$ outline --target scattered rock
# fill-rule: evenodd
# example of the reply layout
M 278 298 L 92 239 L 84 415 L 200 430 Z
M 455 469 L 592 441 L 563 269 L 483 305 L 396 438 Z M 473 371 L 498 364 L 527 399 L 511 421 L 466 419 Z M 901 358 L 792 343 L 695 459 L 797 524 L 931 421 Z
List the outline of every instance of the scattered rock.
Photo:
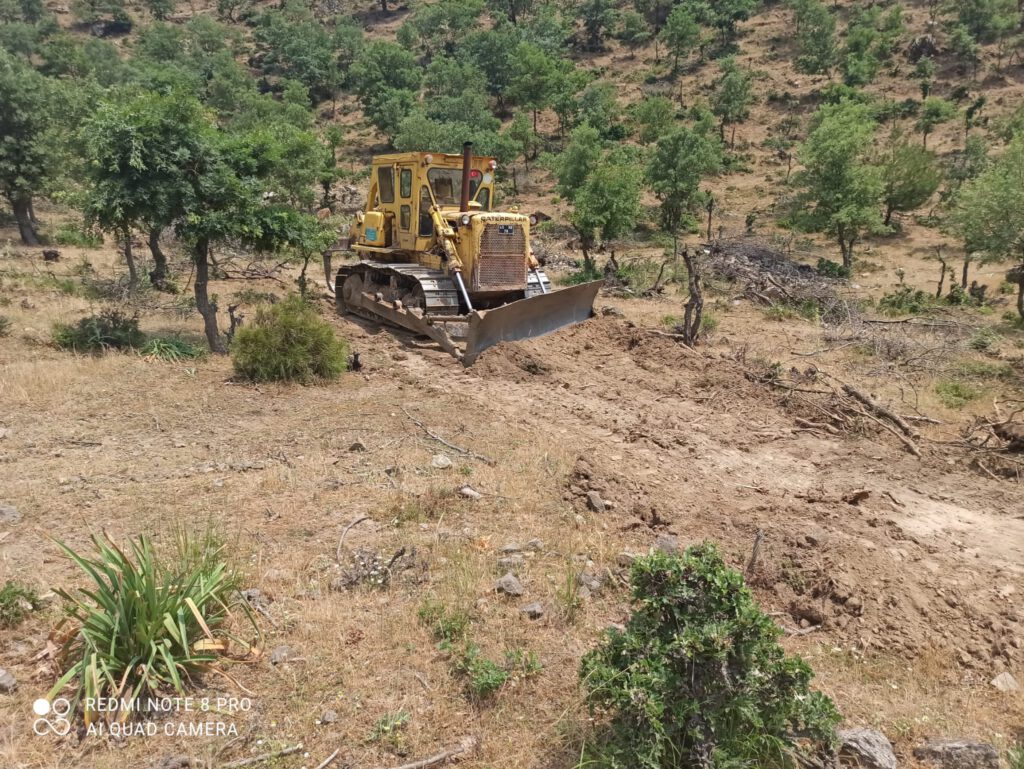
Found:
M 443 454 L 437 454 L 432 457 L 431 466 L 436 469 L 450 469 L 453 463 L 451 459 L 447 456 Z
M 241 595 L 249 605 L 258 610 L 266 610 L 272 601 L 257 588 L 251 588 L 241 591 Z
M 624 317 L 624 313 L 616 307 L 606 305 L 601 307 L 601 313 L 603 316 Z
M 581 572 L 577 577 L 577 582 L 580 587 L 580 592 L 584 593 L 584 597 L 588 597 L 599 592 L 603 585 L 601 578 L 588 572 Z
M 296 578 L 295 571 L 288 569 L 284 569 L 270 568 L 264 574 L 264 581 L 272 583 L 281 583 L 294 582 Z
M 362 441 L 358 440 L 349 445 L 348 452 L 365 452 L 367 449 L 366 445 Z
M 897 760 L 890 742 L 885 735 L 875 729 L 857 728 L 839 731 L 840 747 L 838 753 L 841 765 L 862 767 L 864 769 L 897 769 Z
M 12 506 L 6 506 L 0 505 L 0 523 L 10 524 L 19 522 L 22 516 L 16 508 Z
M 408 355 L 405 352 L 397 351 L 391 354 L 391 358 L 395 361 L 403 361 L 408 359 Z
M 627 568 L 631 566 L 638 556 L 634 553 L 623 552 L 618 554 L 616 561 L 620 567 Z
M 543 548 L 543 544 L 542 540 L 534 538 L 528 541 L 525 546 L 527 550 L 534 552 L 540 552 Z
M 586 493 L 587 507 L 593 512 L 602 513 L 606 511 L 606 506 L 604 501 L 598 492 L 593 490 Z
M 519 596 L 523 595 L 525 591 L 519 579 L 513 573 L 509 572 L 496 581 L 495 588 L 498 592 L 511 596 Z
M 470 486 L 467 485 L 460 488 L 458 492 L 462 497 L 474 500 L 478 500 L 482 498 L 482 494 Z
M 538 619 L 544 616 L 544 607 L 538 602 L 533 602 L 521 607 L 521 612 L 531 619 Z
M 334 723 L 338 720 L 338 716 L 337 712 L 331 709 L 327 709 L 321 714 L 320 719 L 321 724 L 330 724 Z
M 998 690 L 1005 693 L 1016 692 L 1020 690 L 1021 686 L 1009 672 L 1004 671 L 995 677 L 990 683 Z
M 281 645 L 272 650 L 269 660 L 271 665 L 278 665 L 287 662 L 295 657 L 294 649 L 287 645 Z
M 510 554 L 519 553 L 524 549 L 519 543 L 511 542 L 503 545 L 499 550 L 502 554 Z
M 670 555 L 678 553 L 679 549 L 678 539 L 675 535 L 663 534 L 658 536 L 655 542 L 655 549 Z
M 2 440 L 6 438 L 10 434 L 10 430 L 8 428 L 4 428 L 0 427 L 0 440 Z
M 512 554 L 498 559 L 497 564 L 501 570 L 506 572 L 521 568 L 525 565 L 525 560 L 523 556 L 519 554 Z
M 187 769 L 192 765 L 190 757 L 183 755 L 177 755 L 175 756 L 166 756 L 159 760 L 153 764 L 153 769 Z
M 866 489 L 859 489 L 848 492 L 842 496 L 843 501 L 854 506 L 858 505 L 863 501 L 869 498 L 871 492 Z
M 42 252 L 44 262 L 55 262 L 59 261 L 61 255 L 59 250 L 55 249 L 44 249 Z
M 811 625 L 823 625 L 825 622 L 825 615 L 819 603 L 808 599 L 797 599 L 792 602 L 790 606 L 790 613 L 793 618 L 798 621 L 805 621 Z
M 8 694 L 14 692 L 17 688 L 17 682 L 13 675 L 4 669 L 0 668 L 0 693 Z
M 945 769 L 999 769 L 999 754 L 995 747 L 990 744 L 960 740 L 933 740 L 913 749 L 913 756 L 919 760 L 934 763 Z

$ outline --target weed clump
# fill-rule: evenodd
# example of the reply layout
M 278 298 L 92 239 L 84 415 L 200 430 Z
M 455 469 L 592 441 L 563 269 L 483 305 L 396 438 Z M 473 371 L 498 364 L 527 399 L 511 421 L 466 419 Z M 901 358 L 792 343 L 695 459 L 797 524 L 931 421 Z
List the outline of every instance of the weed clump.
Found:
M 655 554 L 635 560 L 631 573 L 633 612 L 624 631 L 611 630 L 602 644 L 583 658 L 580 675 L 591 709 L 609 717 L 606 730 L 589 746 L 588 764 L 612 768 L 672 769 L 684 766 L 796 766 L 798 750 L 831 750 L 839 715 L 830 698 L 809 688 L 813 671 L 800 657 L 787 657 L 777 641 L 782 632 L 757 605 L 739 573 L 726 566 L 714 544 L 689 547 L 683 555 Z M 792 734 L 801 734 L 799 748 Z
M 969 384 L 955 379 L 950 380 L 942 380 L 936 384 L 935 390 L 941 402 L 950 409 L 960 409 L 969 402 L 979 397 L 981 393 Z
M 297 295 L 293 295 L 273 305 L 258 307 L 253 325 L 243 327 L 236 333 L 231 349 L 235 372 L 241 377 L 255 382 L 274 381 L 296 381 L 305 383 L 334 378 L 347 368 L 347 346 L 344 341 L 337 339 L 331 326 L 321 318 L 314 307 Z
M 90 578 L 89 589 L 56 591 L 64 601 L 65 623 L 71 626 L 59 656 L 64 673 L 51 692 L 52 697 L 73 681 L 77 682 L 76 700 L 96 701 L 100 698 L 133 699 L 171 690 L 182 694 L 194 678 L 211 667 L 230 639 L 224 631 L 232 596 L 237 596 L 238 578 L 222 557 L 222 548 L 212 539 L 194 540 L 179 537 L 177 557 L 163 559 L 157 556 L 149 539 L 142 535 L 124 550 L 109 539 L 93 538 L 95 555 L 82 555 L 61 542 L 58 547 Z M 86 712 L 87 719 L 97 716 Z M 114 719 L 119 714 L 105 714 Z
M 894 292 L 886 294 L 879 299 L 878 304 L 879 310 L 889 315 L 917 314 L 926 311 L 934 305 L 934 300 L 932 296 L 922 290 L 903 285 Z
M 83 318 L 73 325 L 59 324 L 54 327 L 52 338 L 57 347 L 81 353 L 103 353 L 110 349 L 125 350 L 137 348 L 143 345 L 145 338 L 139 327 L 139 319 L 137 315 L 129 315 L 117 309 L 108 308 L 99 313 Z
M 0 628 L 11 628 L 17 626 L 27 615 L 41 607 L 41 601 L 37 593 L 30 588 L 8 580 L 0 591 Z
M 0 315 L 0 338 L 6 337 L 10 335 L 12 325 L 12 321 L 8 317 Z
M 179 337 L 153 337 L 142 346 L 138 353 L 144 357 L 155 360 L 174 362 L 199 359 L 206 356 L 207 350 L 186 340 Z

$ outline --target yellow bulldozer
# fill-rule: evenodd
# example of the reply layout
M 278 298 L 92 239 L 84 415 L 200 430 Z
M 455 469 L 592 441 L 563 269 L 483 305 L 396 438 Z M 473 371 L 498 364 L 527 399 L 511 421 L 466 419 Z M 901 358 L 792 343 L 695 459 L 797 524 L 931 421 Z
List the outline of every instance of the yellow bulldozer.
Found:
M 330 260 L 325 256 L 328 285 L 334 292 L 338 311 L 392 324 L 430 338 L 468 366 L 485 349 L 500 342 L 536 337 L 585 320 L 593 314 L 593 304 L 602 280 L 554 291 L 530 248 L 530 227 L 535 217 L 493 210 L 496 162 L 493 158 L 473 156 L 471 143 L 465 143 L 462 155 L 416 152 L 383 155 L 374 157 L 366 210 L 357 213 L 347 239 L 341 241 L 337 250 L 354 250 L 360 261 L 339 267 L 331 287 Z

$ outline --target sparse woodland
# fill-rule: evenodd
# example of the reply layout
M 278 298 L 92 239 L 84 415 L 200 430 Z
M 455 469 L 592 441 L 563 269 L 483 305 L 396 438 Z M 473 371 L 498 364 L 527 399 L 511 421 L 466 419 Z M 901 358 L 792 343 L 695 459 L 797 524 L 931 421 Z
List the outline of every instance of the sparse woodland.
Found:
M 929 765 L 934 738 L 978 739 L 982 767 L 1020 769 L 1024 742 L 1023 682 L 1024 632 L 1024 6 L 1017 0 L 357 0 L 0 0 L 0 722 L 0 765 L 16 767 L 434 767 L 654 768 L 830 767 L 849 727 L 881 730 L 902 766 Z M 458 152 L 465 140 L 498 160 L 498 208 L 538 214 L 532 248 L 557 284 L 606 279 L 594 320 L 543 338 L 493 347 L 466 371 L 425 342 L 329 311 L 319 261 L 364 203 L 372 155 L 398 151 Z M 241 735 L 204 742 L 33 738 L 25 713 L 50 693 L 252 693 L 258 709 L 236 716 Z

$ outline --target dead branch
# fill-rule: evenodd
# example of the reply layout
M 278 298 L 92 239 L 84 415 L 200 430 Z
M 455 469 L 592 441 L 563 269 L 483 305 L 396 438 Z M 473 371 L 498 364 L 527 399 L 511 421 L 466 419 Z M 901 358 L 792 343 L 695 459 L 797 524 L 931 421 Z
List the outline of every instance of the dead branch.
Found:
M 350 523 L 343 531 L 340 537 L 336 552 L 336 561 L 339 565 L 341 562 L 341 553 L 345 539 L 350 529 L 369 518 L 370 516 L 362 515 Z
M 294 754 L 302 749 L 302 745 L 295 745 L 275 752 L 265 753 L 250 758 L 242 759 L 226 763 L 221 766 L 221 769 L 236 769 Z
M 802 418 L 796 418 L 795 421 L 798 426 L 808 429 L 823 431 L 833 435 L 838 435 L 841 433 L 838 429 L 831 425 L 824 423 L 813 422 Z
M 919 458 L 922 456 L 920 451 L 916 444 L 908 437 L 899 432 L 895 428 L 863 410 L 855 410 L 855 412 L 873 421 L 897 437 L 908 449 L 913 455 Z
M 414 417 L 403 407 L 401 407 L 403 411 L 410 420 L 419 427 L 431 438 L 452 450 L 464 455 L 471 457 L 490 465 L 495 465 L 494 460 L 470 450 L 455 445 L 429 430 L 422 422 Z
M 316 769 L 324 769 L 332 763 L 337 757 L 340 753 L 340 749 L 341 748 L 337 749 L 331 754 L 323 761 L 314 768 Z
M 476 737 L 472 736 L 466 736 L 461 739 L 457 745 L 451 748 L 424 759 L 396 767 L 393 769 L 422 769 L 461 757 L 465 754 L 472 752 L 476 748 L 478 741 Z
M 863 404 L 872 411 L 879 415 L 888 419 L 892 422 L 907 436 L 911 438 L 919 438 L 919 433 L 911 428 L 906 421 L 889 409 L 875 401 L 855 388 L 848 384 L 843 384 L 842 388 L 844 392 Z

